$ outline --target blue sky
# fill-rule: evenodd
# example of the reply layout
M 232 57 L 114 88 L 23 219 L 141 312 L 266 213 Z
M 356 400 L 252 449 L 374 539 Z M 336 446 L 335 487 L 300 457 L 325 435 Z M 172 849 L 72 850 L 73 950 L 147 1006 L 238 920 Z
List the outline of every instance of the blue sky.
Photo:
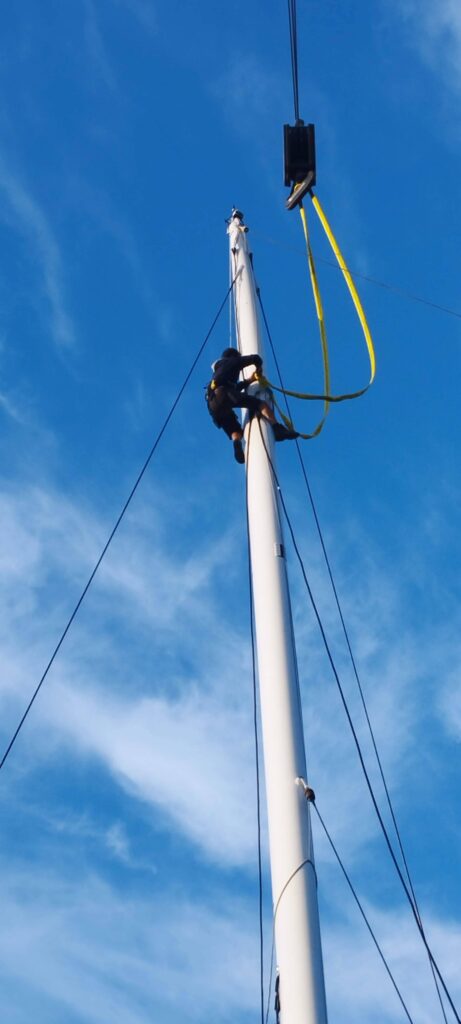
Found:
M 318 388 L 322 370 L 298 216 L 284 211 L 282 123 L 293 119 L 286 4 L 184 4 L 137 0 L 27 0 L 3 12 L 0 51 L 0 254 L 0 363 L 2 743 L 7 743 L 229 284 L 225 218 L 234 203 L 244 210 L 251 232 L 257 274 L 285 380 L 296 387 Z M 10 1024 L 133 1024 L 216 1021 L 246 1024 L 258 1013 L 258 939 L 255 795 L 243 473 L 207 415 L 202 395 L 210 364 L 230 338 L 226 310 L 2 774 L 0 970 L 4 1019 Z M 321 438 L 304 446 L 308 470 L 429 937 L 453 996 L 461 1005 L 460 790 L 461 693 L 459 483 L 458 479 L 460 319 L 357 277 L 376 343 L 379 376 L 367 398 L 333 410 Z M 299 2 L 300 113 L 317 125 L 318 192 L 352 270 L 460 312 L 458 203 L 461 138 L 461 13 L 452 0 L 374 0 L 349 4 Z M 415 1020 L 425 1024 L 441 1018 L 421 944 L 390 868 L 293 553 L 289 550 L 309 771 L 321 811 L 352 876 Z M 321 833 L 315 832 L 330 1024 L 399 1023 L 403 1013 Z M 295 529 L 365 748 L 370 749 L 293 447 L 282 446 L 278 466 Z M 337 392 L 366 382 L 366 360 L 348 300 L 324 239 L 311 218 L 331 345 L 333 387 Z M 266 946 L 271 946 L 270 892 L 265 858 Z M 315 411 L 301 406 L 295 416 L 303 430 L 313 426 Z

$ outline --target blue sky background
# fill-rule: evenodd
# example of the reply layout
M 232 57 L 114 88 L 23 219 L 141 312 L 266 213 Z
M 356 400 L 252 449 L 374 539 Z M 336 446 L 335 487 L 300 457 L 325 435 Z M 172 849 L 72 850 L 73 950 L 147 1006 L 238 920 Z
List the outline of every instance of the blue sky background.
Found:
M 293 119 L 287 19 L 284 3 L 183 4 L 138 0 L 26 0 L 3 11 L 0 50 L 0 362 L 2 741 L 5 747 L 228 286 L 228 258 L 224 219 L 237 203 L 250 226 L 258 280 L 286 382 L 313 391 L 322 381 L 299 217 L 284 210 L 282 123 Z M 11 1024 L 133 1024 L 216 1021 L 246 1024 L 258 1014 L 258 937 L 255 795 L 243 473 L 208 417 L 202 396 L 211 361 L 230 338 L 226 311 L 2 774 L 0 969 L 4 1020 Z M 459 220 L 461 13 L 451 0 L 376 0 L 352 3 L 298 3 L 301 114 L 317 126 L 318 192 L 353 270 L 459 312 L 452 316 L 357 278 L 377 347 L 378 378 L 367 398 L 333 410 L 321 438 L 304 446 L 308 470 L 429 937 L 457 1005 L 461 1005 L 460 772 L 461 708 L 459 577 L 459 373 L 460 367 Z M 415 1020 L 424 1024 L 440 1019 L 424 952 L 386 856 L 325 656 L 291 550 L 290 559 L 310 776 L 322 814 L 350 871 Z M 315 833 L 330 1024 L 393 1024 L 404 1019 L 399 1004 L 319 830 Z M 279 472 L 314 590 L 366 750 L 369 745 L 293 446 L 279 451 Z M 331 342 L 334 390 L 360 387 L 368 371 L 356 324 L 325 240 L 311 222 Z M 266 863 L 266 946 L 271 946 L 271 905 Z M 301 407 L 295 412 L 302 429 L 314 425 L 314 409 Z

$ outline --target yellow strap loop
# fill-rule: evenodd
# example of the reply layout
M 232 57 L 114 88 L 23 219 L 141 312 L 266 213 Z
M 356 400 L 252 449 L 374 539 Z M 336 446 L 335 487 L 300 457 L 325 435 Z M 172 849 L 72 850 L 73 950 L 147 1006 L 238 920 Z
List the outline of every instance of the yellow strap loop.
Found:
M 317 197 L 311 192 L 311 198 L 315 209 L 345 280 L 360 322 L 368 352 L 370 368 L 370 377 L 366 386 L 359 390 L 339 395 L 331 395 L 330 390 L 330 374 L 327 341 L 323 310 L 314 261 L 307 226 L 307 220 L 302 203 L 300 203 L 300 211 L 306 242 L 310 275 L 320 332 L 324 370 L 324 394 L 314 394 L 279 388 L 266 380 L 264 384 L 272 390 L 298 399 L 323 401 L 325 405 L 323 417 L 313 434 L 301 434 L 300 436 L 307 439 L 318 435 L 323 427 L 330 403 L 336 403 L 357 398 L 365 394 L 373 382 L 376 374 L 376 360 L 372 337 L 358 293 L 329 223 Z M 281 414 L 286 422 L 286 417 Z M 280 412 L 279 406 L 275 403 Z
M 329 396 L 330 388 L 330 373 L 328 347 L 326 330 L 323 307 L 309 235 L 306 215 L 302 203 L 300 203 L 300 212 L 306 244 L 310 276 L 319 327 L 323 361 L 324 386 L 325 396 Z M 300 434 L 305 439 L 311 439 L 319 435 L 323 427 L 329 411 L 329 404 L 325 397 L 323 415 L 317 426 L 313 432 L 309 434 Z
M 340 397 L 347 399 L 363 395 L 373 383 L 376 372 L 376 360 L 372 337 L 360 299 L 352 278 L 322 207 L 317 197 L 311 192 L 312 203 L 320 220 L 333 252 L 344 277 L 361 325 L 367 347 L 370 365 L 370 378 L 368 384 L 360 390 Z

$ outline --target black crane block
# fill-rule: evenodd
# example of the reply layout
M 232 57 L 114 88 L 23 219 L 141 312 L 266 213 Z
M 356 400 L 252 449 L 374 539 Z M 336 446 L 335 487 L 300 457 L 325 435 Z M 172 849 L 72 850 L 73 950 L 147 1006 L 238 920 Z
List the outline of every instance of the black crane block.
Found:
M 316 182 L 315 129 L 313 124 L 304 125 L 303 121 L 299 121 L 293 126 L 284 124 L 284 148 L 285 182 L 286 187 L 292 185 L 292 191 L 286 202 L 287 209 L 291 209 L 300 203 L 303 197 Z

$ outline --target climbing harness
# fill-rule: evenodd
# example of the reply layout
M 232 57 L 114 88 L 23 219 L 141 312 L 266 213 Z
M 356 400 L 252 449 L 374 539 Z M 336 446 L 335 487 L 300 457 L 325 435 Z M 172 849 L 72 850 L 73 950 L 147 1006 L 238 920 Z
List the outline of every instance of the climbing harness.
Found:
M 214 378 L 213 378 L 204 386 L 205 394 L 205 399 L 208 404 L 212 398 L 218 386 Z

